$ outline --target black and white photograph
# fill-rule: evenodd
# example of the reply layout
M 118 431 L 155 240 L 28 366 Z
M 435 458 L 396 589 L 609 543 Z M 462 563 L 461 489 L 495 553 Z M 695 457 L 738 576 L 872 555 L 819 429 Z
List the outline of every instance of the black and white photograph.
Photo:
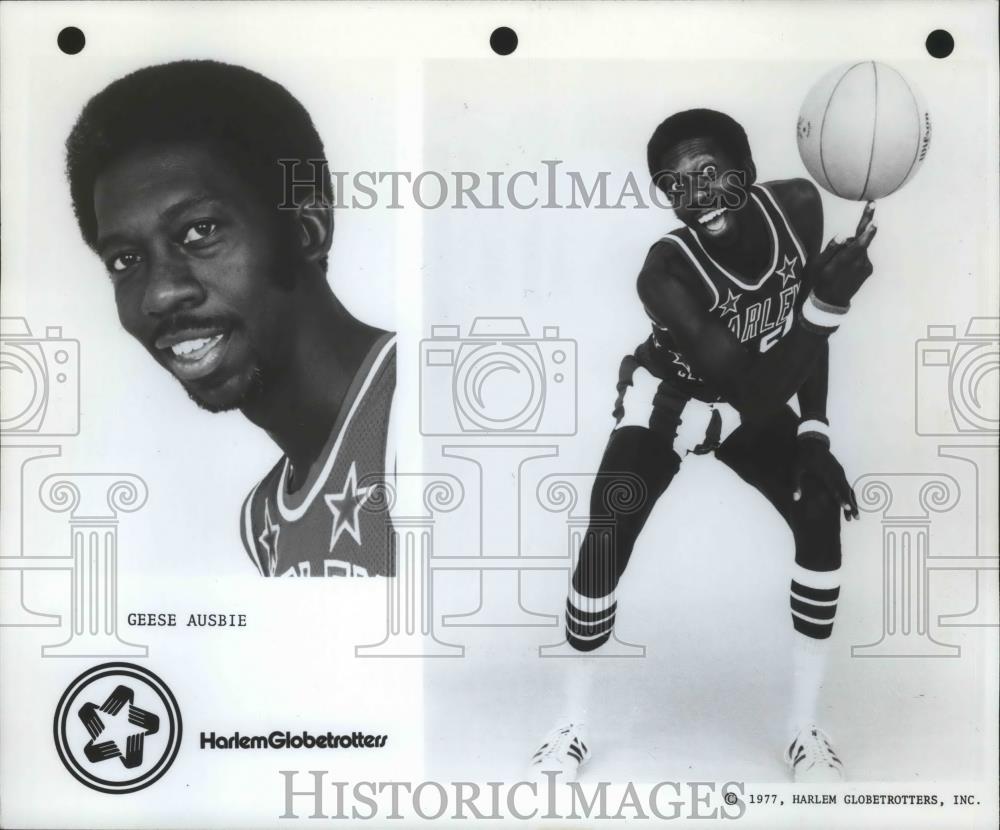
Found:
M 3 175 L 0 558 L 0 827 L 268 827 L 332 821 L 353 826 L 606 826 L 736 822 L 749 827 L 994 827 L 998 819 L 1000 303 L 997 7 L 987 2 L 569 2 L 0 4 L 0 131 Z
M 394 378 L 393 335 L 356 319 L 338 300 L 325 279 L 334 230 L 332 185 L 322 143 L 305 109 L 286 89 L 249 69 L 211 61 L 180 61 L 141 69 L 109 85 L 87 103 L 67 140 L 67 173 L 81 235 L 108 270 L 121 325 L 178 381 L 196 404 L 211 413 L 237 409 L 281 447 L 284 456 L 248 495 L 242 511 L 242 539 L 251 560 L 265 576 L 361 576 L 390 573 L 389 534 L 373 512 L 359 513 L 367 488 L 357 484 L 383 473 Z M 312 170 L 312 181 L 301 179 L 291 159 Z

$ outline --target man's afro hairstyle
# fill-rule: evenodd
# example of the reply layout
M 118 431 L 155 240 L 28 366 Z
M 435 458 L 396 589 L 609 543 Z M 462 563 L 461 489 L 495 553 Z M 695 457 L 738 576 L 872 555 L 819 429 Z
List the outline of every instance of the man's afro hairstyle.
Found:
M 181 142 L 194 142 L 209 146 L 223 155 L 276 213 L 287 216 L 283 233 L 290 238 L 294 212 L 276 210 L 285 200 L 283 170 L 278 159 L 292 159 L 315 164 L 299 164 L 295 170 L 296 179 L 312 175 L 315 179 L 313 196 L 332 204 L 332 186 L 322 142 L 306 109 L 282 85 L 244 67 L 206 60 L 187 60 L 142 68 L 112 83 L 88 101 L 66 141 L 67 165 L 73 208 L 84 240 L 93 248 L 97 235 L 93 196 L 96 179 L 111 164 L 137 149 Z
M 661 178 L 663 161 L 667 153 L 680 142 L 696 138 L 712 138 L 740 164 L 747 168 L 752 164 L 752 156 L 747 136 L 742 126 L 728 115 L 711 109 L 692 109 L 673 114 L 663 121 L 655 130 L 647 146 L 647 161 L 650 174 L 657 186 L 661 186 Z

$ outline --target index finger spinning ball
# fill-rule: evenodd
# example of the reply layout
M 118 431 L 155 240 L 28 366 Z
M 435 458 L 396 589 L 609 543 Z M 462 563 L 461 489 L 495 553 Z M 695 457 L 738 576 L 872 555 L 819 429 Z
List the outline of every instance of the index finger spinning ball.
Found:
M 893 193 L 911 179 L 925 158 L 929 145 L 931 126 L 930 116 L 916 88 L 891 66 L 871 61 L 841 65 L 823 76 L 807 94 L 798 118 L 797 136 L 800 155 L 808 171 L 820 186 L 839 197 L 861 201 L 878 199 Z

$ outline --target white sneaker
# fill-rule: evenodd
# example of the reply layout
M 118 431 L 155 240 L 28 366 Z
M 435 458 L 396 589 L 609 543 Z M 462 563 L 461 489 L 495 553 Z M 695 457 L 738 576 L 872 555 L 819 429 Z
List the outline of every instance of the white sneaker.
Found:
M 793 778 L 796 783 L 836 783 L 844 780 L 843 764 L 835 752 L 826 733 L 814 724 L 798 732 L 785 754 L 786 761 L 793 771 Z
M 584 739 L 583 723 L 568 723 L 555 729 L 547 735 L 529 763 L 529 776 L 534 779 L 542 779 L 544 772 L 553 771 L 563 773 L 557 781 L 575 781 L 580 767 L 590 759 L 591 751 Z

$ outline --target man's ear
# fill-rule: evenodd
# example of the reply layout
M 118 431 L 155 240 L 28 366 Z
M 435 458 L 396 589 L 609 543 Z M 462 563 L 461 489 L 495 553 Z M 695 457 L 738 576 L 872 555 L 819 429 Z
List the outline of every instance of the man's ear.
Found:
M 299 242 L 302 255 L 307 261 L 318 262 L 327 256 L 332 244 L 334 226 L 333 207 L 321 200 L 298 206 L 296 218 L 299 230 Z
M 757 173 L 755 165 L 751 158 L 747 158 L 745 164 L 745 168 L 748 178 L 746 184 L 750 185 L 755 183 L 757 179 Z

